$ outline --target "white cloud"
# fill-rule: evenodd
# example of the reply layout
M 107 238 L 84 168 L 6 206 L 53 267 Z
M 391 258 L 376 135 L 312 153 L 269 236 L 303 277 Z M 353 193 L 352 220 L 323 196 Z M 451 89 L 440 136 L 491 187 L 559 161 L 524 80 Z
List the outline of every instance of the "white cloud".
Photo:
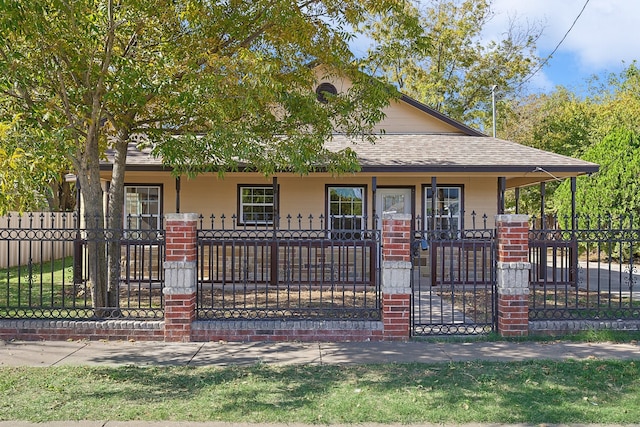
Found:
M 557 52 L 574 54 L 579 62 L 579 66 L 588 68 L 592 73 L 618 68 L 622 61 L 629 62 L 640 57 L 640 0 L 590 0 L 580 18 Z M 493 9 L 497 14 L 487 30 L 487 35 L 498 34 L 501 28 L 506 28 L 509 18 L 515 16 L 521 21 L 542 21 L 545 26 L 543 37 L 538 41 L 539 54 L 544 57 L 550 53 L 560 41 L 584 5 L 585 0 L 494 0 Z

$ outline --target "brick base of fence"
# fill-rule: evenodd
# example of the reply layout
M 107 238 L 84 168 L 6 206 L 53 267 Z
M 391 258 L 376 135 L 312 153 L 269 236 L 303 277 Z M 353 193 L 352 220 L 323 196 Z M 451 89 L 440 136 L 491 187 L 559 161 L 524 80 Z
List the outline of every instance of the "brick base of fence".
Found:
M 45 340 L 83 340 L 164 341 L 164 321 L 138 321 L 116 320 L 90 321 L 48 320 L 1 320 L 0 325 L 0 339 L 8 341 L 16 339 L 32 341 Z
M 577 333 L 581 331 L 609 330 L 614 331 L 640 331 L 640 320 L 547 320 L 545 321 L 529 321 L 528 326 L 530 335 L 545 336 L 557 336 Z
M 283 321 L 279 320 L 233 321 L 196 321 L 190 324 L 190 339 L 184 339 L 185 335 L 174 330 L 167 336 L 165 321 L 138 321 L 116 320 L 92 321 L 42 320 L 0 320 L 0 339 L 7 341 L 16 340 L 36 341 L 47 340 L 55 341 L 74 340 L 151 341 L 188 341 L 201 342 L 218 341 L 241 342 L 268 342 L 297 341 L 320 342 L 355 342 L 380 341 L 384 339 L 382 321 Z
M 377 341 L 383 340 L 383 326 L 381 321 L 314 321 L 248 320 L 240 321 L 197 321 L 192 326 L 192 341 L 196 341 L 263 342 L 303 341 L 310 342 L 354 342 Z

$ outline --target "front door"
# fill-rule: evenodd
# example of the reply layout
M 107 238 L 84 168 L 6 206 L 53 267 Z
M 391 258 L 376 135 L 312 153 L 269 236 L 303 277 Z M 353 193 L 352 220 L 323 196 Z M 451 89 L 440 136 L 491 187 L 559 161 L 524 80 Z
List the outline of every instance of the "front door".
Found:
M 377 229 L 382 229 L 381 219 L 386 214 L 413 214 L 412 197 L 412 188 L 378 188 L 376 196 L 376 210 L 378 217 L 378 225 Z

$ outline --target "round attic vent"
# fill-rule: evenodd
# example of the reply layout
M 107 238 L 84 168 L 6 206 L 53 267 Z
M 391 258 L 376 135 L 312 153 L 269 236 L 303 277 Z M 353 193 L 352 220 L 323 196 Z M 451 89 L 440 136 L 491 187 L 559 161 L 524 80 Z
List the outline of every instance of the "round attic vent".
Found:
M 336 87 L 330 83 L 322 83 L 316 88 L 317 100 L 323 103 L 327 103 L 328 101 L 326 94 L 335 95 L 338 93 Z

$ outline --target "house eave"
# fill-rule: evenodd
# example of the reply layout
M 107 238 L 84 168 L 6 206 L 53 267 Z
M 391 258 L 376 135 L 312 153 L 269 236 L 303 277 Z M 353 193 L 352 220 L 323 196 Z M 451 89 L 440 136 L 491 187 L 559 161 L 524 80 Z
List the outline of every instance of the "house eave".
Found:
M 598 166 L 589 167 L 577 166 L 557 166 L 523 165 L 507 165 L 503 166 L 489 165 L 471 165 L 467 166 L 461 165 L 415 165 L 411 166 L 397 165 L 376 165 L 372 166 L 361 166 L 361 172 L 392 172 L 396 173 L 400 172 L 413 173 L 453 173 L 457 172 L 462 173 L 491 173 L 498 175 L 512 173 L 540 173 L 540 169 L 551 174 L 567 174 L 574 175 L 589 174 L 598 172 Z
M 489 173 L 498 176 L 502 174 L 524 173 L 539 174 L 558 174 L 579 175 L 596 173 L 599 169 L 597 165 L 589 167 L 573 166 L 508 165 L 496 167 L 495 165 L 412 165 L 362 165 L 360 171 L 367 173 L 482 173 Z M 175 169 L 170 166 L 158 165 L 127 165 L 125 170 L 135 172 L 171 172 Z M 113 169 L 113 165 L 104 163 L 100 165 L 100 171 L 111 172 Z M 237 172 L 246 172 L 245 167 L 240 166 Z M 317 172 L 322 173 L 327 172 L 321 168 L 318 168 Z M 286 173 L 291 171 L 278 171 L 282 173 Z

